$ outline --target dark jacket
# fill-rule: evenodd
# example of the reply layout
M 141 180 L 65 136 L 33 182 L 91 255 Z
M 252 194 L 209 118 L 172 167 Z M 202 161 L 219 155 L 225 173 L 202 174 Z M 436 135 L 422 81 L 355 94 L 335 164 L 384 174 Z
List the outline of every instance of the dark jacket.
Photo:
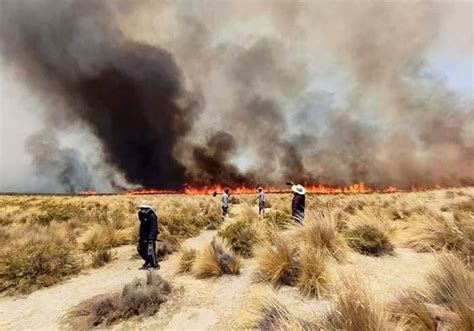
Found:
M 296 194 L 295 192 L 292 202 L 292 216 L 295 216 L 304 217 L 305 207 L 305 195 Z
M 138 213 L 140 224 L 139 235 L 139 239 L 143 241 L 154 241 L 157 239 L 158 231 L 158 217 L 152 209 L 148 209 L 144 210 L 140 210 Z

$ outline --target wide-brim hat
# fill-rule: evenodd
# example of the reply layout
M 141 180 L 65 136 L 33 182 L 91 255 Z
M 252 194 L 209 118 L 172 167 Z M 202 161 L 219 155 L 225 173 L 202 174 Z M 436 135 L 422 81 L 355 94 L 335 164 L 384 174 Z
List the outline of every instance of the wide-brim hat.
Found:
M 154 208 L 150 203 L 146 201 L 142 201 L 139 205 L 138 208 L 143 209 L 150 209 L 154 210 Z
M 305 195 L 306 193 L 305 189 L 302 185 L 298 184 L 296 185 L 292 185 L 291 189 L 292 191 L 293 192 L 301 195 Z

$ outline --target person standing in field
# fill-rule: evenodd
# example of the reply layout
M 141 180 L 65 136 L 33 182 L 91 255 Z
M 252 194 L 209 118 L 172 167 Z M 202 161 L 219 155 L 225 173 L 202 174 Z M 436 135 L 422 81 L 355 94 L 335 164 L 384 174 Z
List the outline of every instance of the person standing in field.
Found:
M 256 201 L 258 201 L 259 212 L 259 216 L 260 215 L 265 213 L 265 195 L 262 187 L 258 187 L 257 192 L 257 196 L 255 200 Z
M 305 189 L 302 185 L 298 184 L 296 185 L 292 185 L 291 190 L 293 193 L 292 204 L 291 209 L 292 213 L 292 217 L 295 222 L 299 224 L 302 224 L 304 219 L 305 207 Z
M 224 219 L 226 217 L 228 213 L 229 201 L 229 194 L 230 190 L 229 188 L 225 188 L 221 198 L 223 215 Z
M 158 218 L 152 206 L 146 202 L 142 202 L 139 206 L 138 216 L 140 223 L 139 236 L 139 240 L 137 249 L 139 254 L 144 261 L 144 263 L 140 269 L 142 270 L 155 269 L 159 269 L 159 266 L 156 254 L 156 242 L 158 234 Z

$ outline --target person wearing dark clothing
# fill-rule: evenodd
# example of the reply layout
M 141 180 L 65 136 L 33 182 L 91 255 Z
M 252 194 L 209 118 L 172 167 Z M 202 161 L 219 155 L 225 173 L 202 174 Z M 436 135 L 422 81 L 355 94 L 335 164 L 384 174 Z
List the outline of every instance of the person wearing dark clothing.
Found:
M 305 190 L 303 186 L 298 184 L 299 185 L 292 185 L 291 189 L 293 193 L 292 205 L 291 207 L 292 213 L 292 217 L 295 222 L 299 224 L 302 224 L 304 219 L 305 207 Z
M 154 211 L 152 206 L 146 203 L 142 203 L 139 207 L 138 217 L 140 222 L 139 235 L 139 240 L 137 249 L 139 254 L 144 261 L 143 267 L 139 268 L 144 270 L 153 268 L 154 269 L 159 269 L 158 261 L 156 255 L 156 248 L 155 243 L 157 239 L 158 233 L 158 217 Z

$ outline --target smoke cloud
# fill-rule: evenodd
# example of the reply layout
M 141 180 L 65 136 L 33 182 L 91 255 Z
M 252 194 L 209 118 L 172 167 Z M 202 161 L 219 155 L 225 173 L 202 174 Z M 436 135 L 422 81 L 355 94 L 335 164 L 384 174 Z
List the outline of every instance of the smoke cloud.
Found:
M 442 186 L 474 185 L 474 85 L 471 79 L 467 95 L 453 89 L 432 62 L 434 55 L 450 59 L 456 56 L 470 59 L 471 71 L 473 54 L 472 3 L 371 2 L 236 2 L 62 1 L 2 1 L 0 5 L 0 48 L 2 58 L 21 69 L 21 82 L 47 99 L 58 98 L 63 106 L 45 111 L 44 125 L 54 127 L 58 138 L 27 139 L 26 145 L 38 174 L 58 178 L 61 191 L 78 191 L 93 185 L 96 170 L 81 159 L 80 153 L 58 147 L 61 135 L 73 123 L 84 123 L 101 144 L 102 172 L 110 173 L 111 184 L 116 173 L 122 174 L 127 184 L 153 188 L 181 188 L 184 184 L 197 185 L 222 184 L 226 185 L 257 184 L 280 185 L 288 180 L 336 185 L 348 185 L 361 181 L 376 188 L 444 185 Z M 465 38 L 453 37 L 462 31 Z M 44 160 L 44 155 L 55 155 Z

